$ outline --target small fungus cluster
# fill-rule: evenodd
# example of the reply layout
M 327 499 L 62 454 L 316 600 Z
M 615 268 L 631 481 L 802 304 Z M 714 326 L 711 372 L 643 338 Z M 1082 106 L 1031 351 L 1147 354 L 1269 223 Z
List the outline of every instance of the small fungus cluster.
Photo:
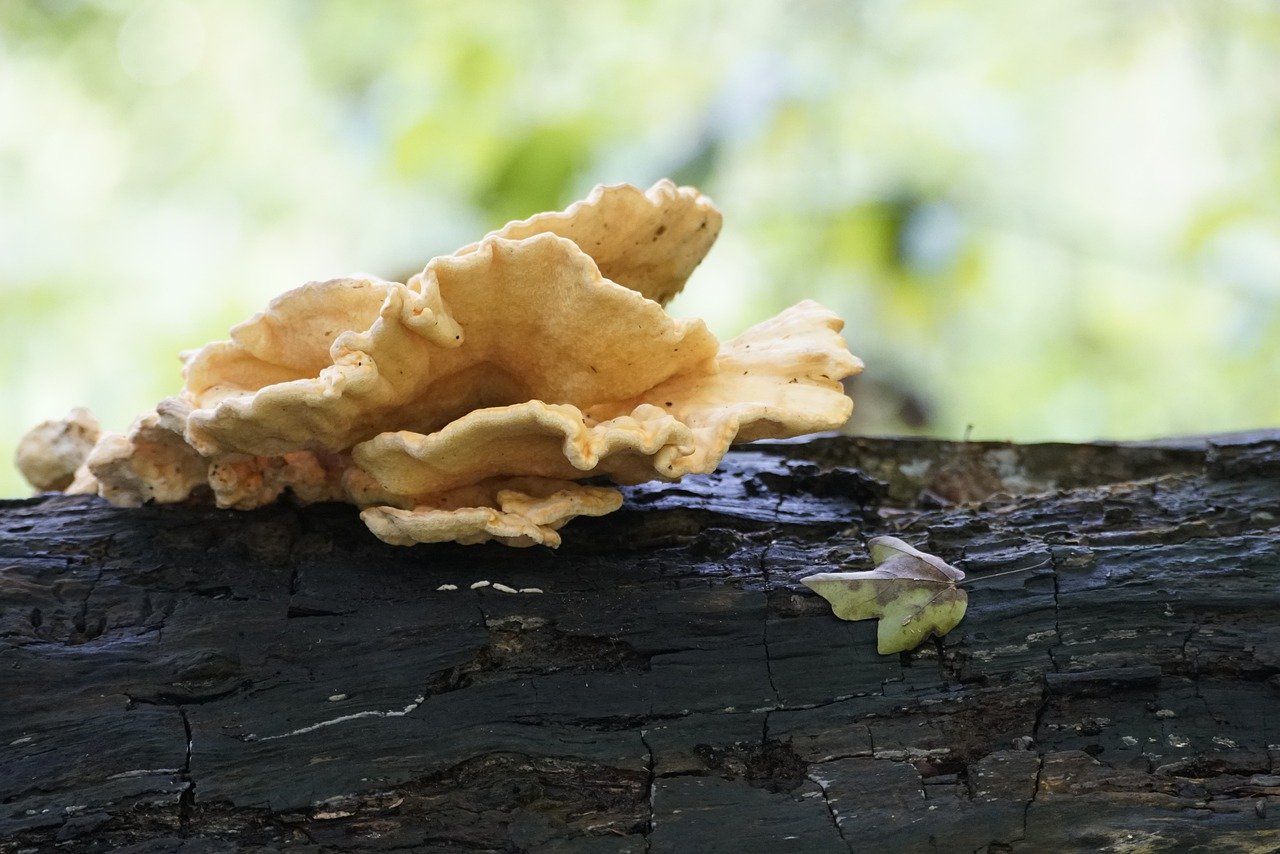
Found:
M 364 522 L 381 540 L 398 545 L 446 541 L 558 546 L 558 529 L 575 516 L 607 514 L 623 502 L 618 489 L 581 481 L 629 484 L 713 471 L 732 442 L 789 437 L 840 426 L 853 408 L 840 381 L 862 369 L 839 335 L 843 322 L 816 302 L 803 302 L 721 344 L 700 320 L 673 319 L 663 308 L 702 260 L 720 231 L 721 215 L 706 196 L 664 180 L 646 192 L 629 185 L 602 187 L 568 209 L 515 222 L 452 254 L 435 258 L 405 284 L 361 277 L 309 283 L 283 294 L 220 341 L 183 354 L 183 389 L 136 420 L 127 433 L 98 433 L 97 423 L 84 410 L 34 428 L 18 447 L 18 466 L 36 488 L 96 494 L 121 507 L 210 497 L 221 508 L 249 509 L 275 501 L 287 490 L 300 502 L 345 501 L 358 505 Z

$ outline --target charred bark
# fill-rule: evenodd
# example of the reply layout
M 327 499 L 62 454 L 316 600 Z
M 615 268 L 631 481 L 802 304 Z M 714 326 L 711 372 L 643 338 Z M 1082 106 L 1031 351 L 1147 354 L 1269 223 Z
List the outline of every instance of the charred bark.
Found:
M 540 851 L 732 851 L 1159 849 L 1274 850 L 1280 841 L 1280 436 L 1149 445 L 1033 446 L 835 438 L 757 446 L 731 454 L 717 475 L 630 489 L 626 508 L 611 517 L 572 523 L 560 551 L 451 546 L 387 547 L 373 539 L 347 506 L 281 506 L 243 514 L 182 505 L 118 511 L 95 499 L 52 496 L 0 505 L 0 850 L 195 851 L 266 848 Z M 868 567 L 864 539 L 892 533 L 968 571 L 969 615 L 949 637 L 898 657 L 876 655 L 873 622 L 843 623 L 797 581 L 811 571 Z

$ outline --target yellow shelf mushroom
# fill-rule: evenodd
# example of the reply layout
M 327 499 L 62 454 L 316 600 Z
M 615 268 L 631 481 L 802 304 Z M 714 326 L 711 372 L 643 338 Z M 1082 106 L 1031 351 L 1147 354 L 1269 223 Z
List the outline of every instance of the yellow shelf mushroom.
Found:
M 232 329 L 230 338 L 184 355 L 184 388 L 122 433 L 99 437 L 67 491 L 94 492 L 118 505 L 180 501 L 208 490 L 218 506 L 247 509 L 274 501 L 287 489 L 300 501 L 344 500 L 359 505 L 368 528 L 388 543 L 499 541 L 511 545 L 559 545 L 558 529 L 576 516 L 606 514 L 622 504 L 618 490 L 579 481 L 604 477 L 623 485 L 713 471 L 732 443 L 794 436 L 841 426 L 853 408 L 840 382 L 863 367 L 838 335 L 843 322 L 822 306 L 807 300 L 721 345 L 700 320 L 673 319 L 663 308 L 702 260 L 721 228 L 720 212 L 698 191 L 663 180 L 645 193 L 629 185 L 602 187 L 566 210 L 512 223 L 451 255 L 437 257 L 405 284 L 358 277 L 310 283 L 275 298 L 265 311 Z M 38 469 L 39 441 L 28 447 L 25 471 Z

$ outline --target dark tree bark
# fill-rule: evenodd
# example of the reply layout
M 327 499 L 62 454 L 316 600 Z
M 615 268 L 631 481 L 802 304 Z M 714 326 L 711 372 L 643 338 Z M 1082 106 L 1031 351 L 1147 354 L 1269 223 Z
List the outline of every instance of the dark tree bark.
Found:
M 118 511 L 95 499 L 52 496 L 0 505 L 0 850 L 191 851 L 266 848 L 549 851 L 1137 850 L 1275 850 L 1280 843 L 1280 436 L 1152 445 L 1036 446 L 844 439 L 756 446 L 732 454 L 717 475 L 631 489 L 622 512 L 569 525 L 559 552 L 485 547 L 387 547 L 375 541 L 347 506 L 278 506 L 247 514 L 182 505 Z M 864 538 L 888 532 L 935 553 L 969 572 L 969 615 L 950 636 L 905 655 L 877 656 L 874 622 L 844 623 L 797 581 L 811 571 L 868 567 Z M 544 591 L 511 594 L 479 580 Z

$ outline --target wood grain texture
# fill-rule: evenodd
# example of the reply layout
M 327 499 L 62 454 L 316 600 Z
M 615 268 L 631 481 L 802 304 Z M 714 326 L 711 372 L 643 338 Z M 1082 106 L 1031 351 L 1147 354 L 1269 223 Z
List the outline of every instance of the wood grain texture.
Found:
M 1280 841 L 1280 436 L 1260 433 L 1220 443 L 1204 440 L 1145 445 L 1039 446 L 834 438 L 760 445 L 732 453 L 718 474 L 631 489 L 619 514 L 569 525 L 562 550 L 381 545 L 346 506 L 278 506 L 244 514 L 183 505 L 118 511 L 95 499 L 53 496 L 0 505 L 0 850 L 195 852 L 232 850 L 727 851 L 1276 850 Z M 864 539 L 891 533 L 966 570 L 969 615 L 946 639 L 895 657 L 875 654 L 875 622 L 844 623 L 797 581 L 809 572 L 870 568 Z M 477 580 L 545 591 L 510 595 Z

